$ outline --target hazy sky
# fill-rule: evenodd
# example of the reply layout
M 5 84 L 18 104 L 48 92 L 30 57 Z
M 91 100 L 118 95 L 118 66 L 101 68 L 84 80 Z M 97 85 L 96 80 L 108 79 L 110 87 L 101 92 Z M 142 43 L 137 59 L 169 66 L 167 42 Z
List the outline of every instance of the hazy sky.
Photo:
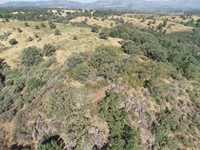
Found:
M 44 1 L 42 0 L 0 0 L 0 3 L 2 3 L 10 1 Z M 97 0 L 73 0 L 73 1 L 86 2 L 93 2 Z M 47 1 L 49 0 L 45 0 Z

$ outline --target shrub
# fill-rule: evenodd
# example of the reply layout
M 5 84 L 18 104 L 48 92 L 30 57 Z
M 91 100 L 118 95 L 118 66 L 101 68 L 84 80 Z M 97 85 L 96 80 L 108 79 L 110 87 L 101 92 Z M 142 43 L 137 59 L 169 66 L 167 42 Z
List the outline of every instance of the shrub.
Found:
M 119 59 L 119 58 L 116 52 L 115 51 L 115 47 L 107 46 L 101 46 L 96 49 L 94 53 L 91 54 L 90 58 L 89 63 L 93 68 L 97 69 L 97 73 L 98 75 L 111 80 L 115 78 L 117 71 L 117 66 Z
M 56 25 L 51 22 L 50 21 L 49 25 L 51 29 L 55 29 L 56 27 Z
M 99 38 L 107 40 L 110 34 L 110 32 L 108 28 L 104 28 L 104 30 L 103 28 L 99 35 Z
M 163 22 L 163 27 L 166 27 L 168 22 L 167 23 L 167 19 L 166 18 Z
M 29 42 L 33 41 L 33 39 L 30 35 L 30 37 L 28 37 L 27 41 Z
M 160 31 L 164 30 L 163 29 L 163 24 L 161 22 L 157 27 L 156 29 Z
M 150 43 L 146 43 L 141 46 L 141 50 L 143 51 L 144 55 L 154 60 L 165 62 L 167 60 L 167 56 L 168 56 L 166 52 L 166 51 L 163 50 L 163 49 L 159 44 L 155 43 L 156 44 L 152 43 L 154 44 Z
M 139 133 L 136 129 L 132 128 L 127 124 L 126 123 L 127 117 L 128 115 L 124 108 L 120 109 L 117 108 L 118 105 L 120 101 L 122 101 L 124 98 L 122 94 L 117 93 L 113 90 L 110 90 L 106 92 L 106 96 L 99 104 L 99 108 L 100 116 L 105 119 L 108 123 L 108 124 L 110 131 L 110 135 L 109 139 L 110 139 L 107 145 L 108 150 L 109 149 L 118 150 L 130 150 L 134 149 L 135 150 L 139 150 L 141 149 L 139 145 L 140 143 L 140 137 Z
M 59 29 L 56 29 L 54 33 L 54 35 L 61 35 L 61 33 Z
M 25 27 L 29 27 L 29 23 L 27 22 L 24 23 Z
M 22 31 L 22 29 L 21 28 L 17 28 L 17 30 L 20 34 Z
M 80 64 L 76 66 L 73 71 L 73 75 L 75 79 L 80 81 L 85 82 L 88 78 L 90 76 L 91 70 L 89 66 L 85 64 Z
M 79 64 L 83 63 L 83 57 L 76 53 L 72 54 L 70 57 L 69 55 L 69 59 L 68 57 L 66 61 L 67 66 L 69 69 L 73 69 Z
M 38 25 L 37 26 L 36 24 L 35 29 L 40 29 Z
M 124 52 L 128 54 L 138 54 L 140 51 L 137 45 L 132 41 L 128 41 L 126 42 L 121 46 L 124 48 Z
M 78 40 L 78 36 L 76 35 L 74 35 L 73 38 L 73 40 Z
M 43 23 L 42 22 L 40 26 L 43 28 L 45 28 L 47 26 Z
M 46 56 L 52 56 L 55 52 L 56 50 L 54 46 L 50 44 L 45 44 L 43 48 L 43 54 Z
M 92 27 L 91 31 L 97 33 L 99 32 L 100 27 L 97 25 L 95 23 Z
M 44 84 L 42 80 L 35 78 L 30 78 L 27 83 L 26 86 L 26 88 L 27 92 L 31 92 L 32 90 L 37 89 L 43 85 Z
M 16 39 L 10 39 L 9 43 L 12 45 L 16 45 L 18 43 Z
M 39 38 L 39 36 L 36 32 L 34 35 L 35 38 Z
M 29 66 L 34 65 L 39 63 L 42 59 L 41 49 L 40 49 L 35 46 L 30 46 L 32 47 L 25 48 L 22 53 L 21 58 L 21 64 L 25 66 Z

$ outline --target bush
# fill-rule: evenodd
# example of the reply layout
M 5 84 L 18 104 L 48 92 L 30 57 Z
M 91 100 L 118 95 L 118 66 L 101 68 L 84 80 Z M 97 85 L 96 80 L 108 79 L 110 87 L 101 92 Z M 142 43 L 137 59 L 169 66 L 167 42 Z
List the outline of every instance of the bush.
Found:
M 50 21 L 49 25 L 51 29 L 55 29 L 56 27 L 56 25 L 51 22 Z
M 43 23 L 42 22 L 40 26 L 43 28 L 45 28 L 47 26 Z
M 46 56 L 52 56 L 55 52 L 56 50 L 54 46 L 50 44 L 45 44 L 43 48 L 43 54 Z
M 29 23 L 27 22 L 24 23 L 25 27 L 29 27 Z
M 54 33 L 54 35 L 61 35 L 61 31 L 58 29 L 56 29 Z
M 72 70 L 73 69 L 79 64 L 83 63 L 83 57 L 80 55 L 76 53 L 75 53 L 70 56 L 69 57 L 68 59 L 67 57 L 66 63 L 68 68 Z
M 26 40 L 29 42 L 33 41 L 33 38 L 31 36 Z
M 31 92 L 32 90 L 40 88 L 43 84 L 44 84 L 42 80 L 35 78 L 30 78 L 27 83 L 26 86 L 26 88 L 27 92 Z
M 108 123 L 109 128 L 110 130 L 110 134 L 109 141 L 107 145 L 108 150 L 109 149 L 116 150 L 139 150 L 141 149 L 139 145 L 140 143 L 140 136 L 138 131 L 127 124 L 126 125 L 128 115 L 124 108 L 120 109 L 117 108 L 118 104 L 124 99 L 123 95 L 117 93 L 113 90 L 110 90 L 106 92 L 106 96 L 99 104 L 99 108 L 100 116 L 105 119 Z
M 73 38 L 73 40 L 78 40 L 78 36 L 76 35 L 74 35 Z
M 126 42 L 121 46 L 124 48 L 124 52 L 128 54 L 139 54 L 140 51 L 138 46 L 132 41 L 128 41 Z
M 35 38 L 39 38 L 39 36 L 36 32 L 34 35 Z
M 88 78 L 90 76 L 91 70 L 89 66 L 85 64 L 79 64 L 81 65 L 77 65 L 74 69 L 73 71 L 73 75 L 75 79 L 80 81 L 85 82 Z
M 12 45 L 16 45 L 18 43 L 16 39 L 10 39 L 9 43 Z
M 41 53 L 41 49 L 40 49 L 35 46 L 30 46 L 32 47 L 25 48 L 22 53 L 21 58 L 21 64 L 25 66 L 30 66 L 38 64 L 41 60 L 42 62 L 42 57 L 43 55 Z
M 95 24 L 95 25 L 92 26 L 91 32 L 93 32 L 98 33 L 100 28 L 99 26 Z
M 110 32 L 108 28 L 104 28 L 104 30 L 103 28 L 99 35 L 100 40 L 101 39 L 103 39 L 107 40 L 110 34 Z
M 37 25 L 36 24 L 35 29 L 39 29 L 41 28 Z
M 90 58 L 89 63 L 93 68 L 97 69 L 97 73 L 98 75 L 103 77 L 107 79 L 113 80 L 115 78 L 117 71 L 117 66 L 119 59 L 119 58 L 116 52 L 115 51 L 115 47 L 107 46 L 100 46 L 102 47 L 99 47 L 91 54 Z
M 17 30 L 20 34 L 22 31 L 22 29 L 21 28 L 17 28 Z
M 157 61 L 161 61 L 163 62 L 167 61 L 167 56 L 168 58 L 167 52 L 164 50 L 163 49 L 159 44 L 155 43 L 156 44 L 152 43 L 154 44 L 150 43 L 146 43 L 141 46 L 141 50 L 143 51 L 144 55 L 152 59 Z

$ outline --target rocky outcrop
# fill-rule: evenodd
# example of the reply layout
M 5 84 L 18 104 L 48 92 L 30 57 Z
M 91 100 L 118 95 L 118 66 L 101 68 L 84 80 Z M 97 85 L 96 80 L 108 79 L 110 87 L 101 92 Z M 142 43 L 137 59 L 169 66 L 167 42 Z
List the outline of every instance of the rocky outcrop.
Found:
M 155 140 L 155 138 L 153 134 L 149 131 L 149 127 L 151 126 L 151 121 L 149 117 L 150 116 L 147 116 L 148 109 L 148 105 L 147 101 L 148 101 L 150 96 L 149 96 L 148 92 L 144 90 L 145 91 L 141 91 L 134 95 L 129 94 L 126 96 L 125 107 L 128 112 L 132 113 L 136 116 L 137 122 L 137 127 L 141 130 L 143 134 L 142 137 L 145 142 L 145 149 L 152 149 L 152 146 Z
M 45 121 L 45 119 L 40 115 L 39 115 L 36 120 L 35 123 L 35 127 L 32 133 L 32 136 L 33 140 L 40 140 L 40 139 L 48 137 L 48 134 L 51 133 L 53 134 L 57 132 L 60 127 L 61 129 L 62 124 L 61 126 L 61 123 L 51 120 L 52 121 Z

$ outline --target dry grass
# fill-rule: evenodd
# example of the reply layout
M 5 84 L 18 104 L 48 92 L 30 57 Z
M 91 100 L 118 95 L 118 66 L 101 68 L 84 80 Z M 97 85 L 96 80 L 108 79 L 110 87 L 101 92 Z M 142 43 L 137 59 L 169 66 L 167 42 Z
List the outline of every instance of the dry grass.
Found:
M 16 21 L 13 21 L 9 22 L 0 22 L 0 34 L 4 34 L 3 33 L 8 31 L 12 32 L 12 33 L 7 41 L 0 41 L 2 45 L 5 45 L 5 47 L 10 47 L 8 50 L 0 52 L 0 57 L 5 59 L 6 62 L 12 67 L 16 67 L 19 63 L 19 58 L 23 49 L 29 46 L 36 46 L 42 48 L 45 43 L 50 43 L 57 47 L 56 57 L 58 62 L 58 63 L 63 64 L 67 56 L 74 52 L 87 51 L 92 51 L 98 46 L 103 45 L 101 44 L 108 45 L 120 46 L 119 42 L 118 44 L 119 39 L 116 39 L 110 38 L 107 40 L 103 40 L 98 38 L 98 34 L 96 33 L 92 33 L 90 28 L 86 28 L 74 27 L 70 25 L 67 25 L 66 27 L 62 24 L 56 24 L 58 29 L 60 29 L 62 35 L 58 36 L 54 36 L 54 30 L 51 30 L 48 26 L 47 22 L 45 23 L 47 27 L 46 28 L 36 29 L 35 28 L 36 25 L 40 25 L 40 22 L 29 22 L 30 26 L 31 27 L 24 27 L 24 22 Z M 12 38 L 16 38 L 18 42 L 18 44 L 14 46 L 10 46 L 9 41 Z M 34 33 L 38 33 L 42 40 L 40 41 L 34 37 Z M 30 36 L 34 38 L 32 42 L 28 42 L 27 39 Z M 17 28 L 21 28 L 23 31 L 22 33 L 18 33 Z M 74 34 L 78 36 L 78 40 L 73 40 L 73 39 Z
M 155 30 L 157 26 L 161 23 L 163 23 L 163 19 L 164 20 L 168 18 L 169 19 L 168 23 L 167 27 L 165 27 L 162 29 L 167 31 L 167 33 L 183 32 L 188 31 L 192 31 L 193 28 L 188 26 L 185 26 L 179 23 L 182 21 L 178 22 L 176 19 L 181 19 L 180 16 L 174 16 L 177 18 L 174 20 L 170 19 L 173 16 L 155 16 L 156 22 L 155 24 L 148 25 L 149 21 L 153 22 L 153 19 L 145 19 L 145 21 L 144 22 L 140 21 L 142 20 L 140 17 L 141 14 L 129 14 L 131 13 L 123 15 L 123 19 L 127 22 L 133 23 L 133 25 L 134 25 L 141 28 L 148 28 L 154 26 Z M 152 14 L 147 15 L 143 14 L 143 17 L 146 18 L 146 17 L 151 15 Z M 170 29 L 168 26 L 171 25 Z M 116 19 L 116 16 L 115 17 Z M 196 17 L 197 19 L 197 16 Z
M 97 19 L 93 18 L 87 18 L 87 23 L 90 25 L 96 24 L 102 27 L 109 27 L 107 28 L 111 27 L 111 24 L 115 25 L 115 22 L 111 20 L 107 19 L 103 20 L 100 19 L 102 18 L 95 18 Z M 72 20 L 70 21 L 73 22 L 78 22 L 85 21 L 86 17 L 78 17 Z

